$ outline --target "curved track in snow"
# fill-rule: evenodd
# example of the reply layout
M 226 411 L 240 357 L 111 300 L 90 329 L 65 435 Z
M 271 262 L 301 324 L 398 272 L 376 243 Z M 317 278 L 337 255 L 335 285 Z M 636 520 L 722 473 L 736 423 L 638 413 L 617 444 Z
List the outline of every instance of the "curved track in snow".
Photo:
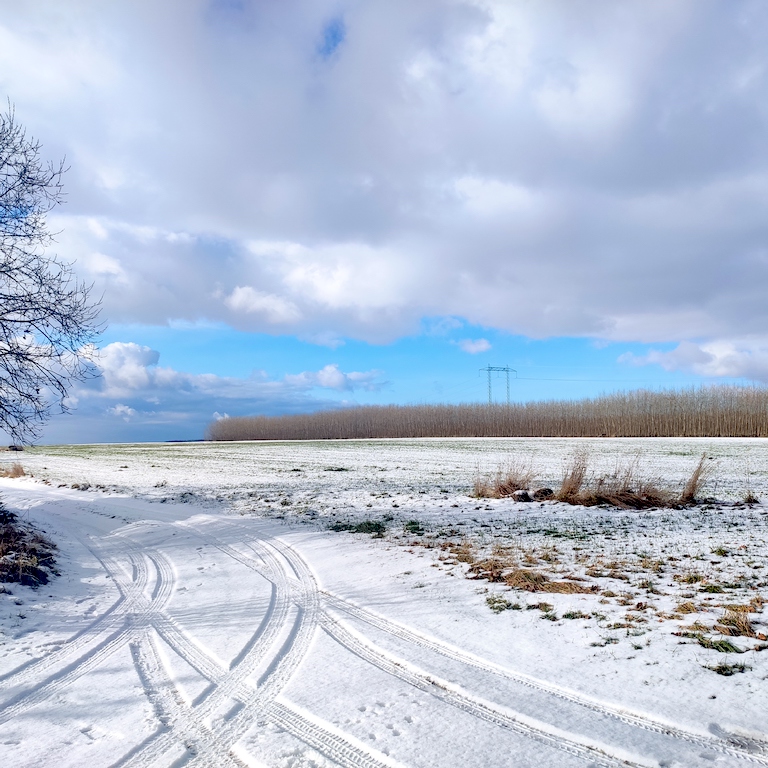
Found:
M 312 663 L 314 641 L 321 635 L 356 663 L 455 712 L 469 730 L 476 721 L 547 752 L 546 765 L 558 756 L 586 766 L 625 766 L 768 765 L 768 756 L 758 741 L 742 743 L 694 732 L 619 708 L 495 664 L 321 589 L 302 553 L 279 538 L 263 535 L 259 521 L 203 515 L 185 520 L 156 520 L 151 526 L 128 525 L 107 535 L 82 535 L 79 540 L 115 585 L 118 597 L 95 618 L 88 620 L 55 650 L 0 677 L 0 726 L 21 717 L 45 719 L 56 707 L 65 707 L 68 690 L 122 651 L 129 658 L 136 685 L 152 714 L 153 727 L 112 757 L 111 766 L 189 765 L 214 768 L 267 763 L 250 737 L 270 729 L 290 739 L 301 750 L 322 755 L 326 764 L 370 768 L 403 765 L 395 755 L 323 716 L 291 702 L 289 686 L 300 684 L 302 665 Z M 220 589 L 236 592 L 248 579 L 263 586 L 264 598 L 257 613 L 246 605 L 249 627 L 227 666 L 173 610 L 174 598 L 187 588 L 221 577 Z M 203 548 L 216 554 L 216 571 L 181 577 L 179 565 L 187 567 Z M 473 673 L 499 684 L 486 689 L 506 691 L 502 701 L 455 680 L 471 681 Z M 169 653 L 194 679 L 200 690 L 192 697 L 169 667 Z M 590 736 L 588 724 L 600 722 L 599 738 Z

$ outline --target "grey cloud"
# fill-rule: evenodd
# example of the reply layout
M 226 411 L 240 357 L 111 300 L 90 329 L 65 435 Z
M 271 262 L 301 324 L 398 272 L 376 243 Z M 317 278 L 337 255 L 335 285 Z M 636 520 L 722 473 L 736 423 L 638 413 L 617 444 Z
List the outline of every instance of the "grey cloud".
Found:
M 682 342 L 670 351 L 651 350 L 646 355 L 638 356 L 628 353 L 621 356 L 618 361 L 634 365 L 659 365 L 669 371 L 683 371 L 709 377 L 743 378 L 768 383 L 768 342 L 763 338 L 750 338 L 746 339 L 724 339 L 704 343 Z
M 510 3 L 504 0 L 353 3 L 328 0 L 278 3 L 181 2 L 114 4 L 51 1 L 8 7 L 0 25 L 0 87 L 17 105 L 18 115 L 54 156 L 67 153 L 69 202 L 59 213 L 60 249 L 104 290 L 106 319 L 125 322 L 222 321 L 237 328 L 321 339 L 352 337 L 381 342 L 416 331 L 423 317 L 450 316 L 531 336 L 572 335 L 650 342 L 768 338 L 768 225 L 764 216 L 768 199 L 768 6 L 754 0 L 723 3 L 680 1 Z

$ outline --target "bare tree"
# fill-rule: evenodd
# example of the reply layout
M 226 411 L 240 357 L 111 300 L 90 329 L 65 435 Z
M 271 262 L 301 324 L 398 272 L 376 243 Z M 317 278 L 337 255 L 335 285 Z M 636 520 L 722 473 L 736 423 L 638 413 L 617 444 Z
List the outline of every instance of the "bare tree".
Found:
M 72 382 L 85 379 L 94 372 L 89 358 L 100 329 L 96 323 L 100 304 L 90 299 L 91 286 L 77 280 L 70 265 L 46 253 L 54 238 L 47 225 L 47 213 L 62 201 L 63 162 L 57 165 L 42 162 L 39 142 L 27 136 L 16 120 L 11 106 L 0 117 L 0 428 L 16 442 L 30 442 L 39 436 L 42 426 L 54 410 L 67 411 L 66 398 Z

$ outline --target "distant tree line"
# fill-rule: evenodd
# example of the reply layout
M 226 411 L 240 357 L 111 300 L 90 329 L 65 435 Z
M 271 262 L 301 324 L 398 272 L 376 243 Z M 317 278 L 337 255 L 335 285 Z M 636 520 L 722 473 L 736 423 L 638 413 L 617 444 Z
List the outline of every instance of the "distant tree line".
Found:
M 296 415 L 231 417 L 209 424 L 206 439 L 217 441 L 248 440 L 292 440 L 448 437 L 768 437 L 768 387 L 717 385 L 680 390 L 620 392 L 582 400 L 554 400 L 505 405 L 466 404 L 452 405 L 364 406 Z

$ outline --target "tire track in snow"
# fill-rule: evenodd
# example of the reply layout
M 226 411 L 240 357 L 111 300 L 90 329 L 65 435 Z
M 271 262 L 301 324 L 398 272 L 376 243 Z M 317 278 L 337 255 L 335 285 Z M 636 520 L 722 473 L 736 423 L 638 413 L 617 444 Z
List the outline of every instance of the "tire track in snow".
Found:
M 243 768 L 243 763 L 231 754 L 224 744 L 211 732 L 198 726 L 190 716 L 187 708 L 172 683 L 168 678 L 154 645 L 145 630 L 138 639 L 131 642 L 131 648 L 134 664 L 147 697 L 154 707 L 156 716 L 164 728 L 164 733 L 172 731 L 176 741 L 183 745 L 188 755 L 187 759 L 202 755 L 205 759 L 206 764 L 212 768 Z M 138 753 L 131 757 L 138 757 Z
M 629 726 L 681 741 L 702 749 L 715 751 L 751 764 L 768 765 L 768 759 L 758 745 L 746 744 L 743 748 L 736 743 L 728 743 L 724 738 L 710 737 L 694 733 L 679 727 L 619 708 L 606 705 L 562 687 L 548 683 L 483 660 L 471 654 L 435 640 L 396 623 L 386 620 L 374 613 L 361 608 L 327 591 L 319 591 L 320 596 L 323 601 L 364 621 L 369 624 L 402 640 L 430 650 L 450 659 L 569 702 L 601 716 L 610 718 Z M 306 565 L 293 549 L 276 539 L 272 539 L 269 544 L 279 551 L 297 573 L 305 571 L 314 584 L 314 578 Z M 323 611 L 323 620 L 329 614 Z
M 610 746 L 593 744 L 578 740 L 556 728 L 462 691 L 458 686 L 419 669 L 413 665 L 378 648 L 374 644 L 358 635 L 328 614 L 324 614 L 320 622 L 327 634 L 347 650 L 373 666 L 417 689 L 425 692 L 473 716 L 505 729 L 510 730 L 548 746 L 589 761 L 594 765 L 609 768 L 628 766 L 632 768 L 647 768 L 648 763 L 638 763 L 625 756 L 616 756 Z
M 601 715 L 613 718 L 631 726 L 674 738 L 702 748 L 717 751 L 758 765 L 768 765 L 768 758 L 724 741 L 720 738 L 700 735 L 674 725 L 616 707 L 600 703 L 590 698 L 564 688 L 483 660 L 471 654 L 417 632 L 398 623 L 384 618 L 371 611 L 361 608 L 353 603 L 324 590 L 321 594 L 323 600 L 335 608 L 359 619 L 378 629 L 402 640 L 427 649 L 455 661 L 507 679 L 524 686 L 565 700 Z
M 148 602 L 141 592 L 136 593 L 136 603 L 144 602 L 144 607 L 137 611 L 128 611 L 117 629 L 105 637 L 96 645 L 43 680 L 13 696 L 0 707 L 0 724 L 42 703 L 63 690 L 76 680 L 91 671 L 126 644 L 139 627 L 146 625 L 148 618 L 153 612 L 162 610 L 170 599 L 174 583 L 163 578 L 163 572 L 155 562 L 157 571 L 157 583 L 152 599 Z M 120 581 L 116 571 L 109 574 L 116 582 Z M 105 559 L 105 564 L 108 568 L 109 559 Z
M 310 720 L 290 705 L 275 701 L 308 653 L 319 622 L 319 591 L 314 577 L 306 564 L 293 549 L 275 539 L 265 541 L 240 524 L 229 525 L 248 534 L 248 544 L 264 564 L 224 543 L 215 537 L 213 543 L 224 553 L 273 582 L 283 592 L 291 591 L 300 610 L 293 629 L 260 677 L 256 692 L 252 694 L 232 719 L 224 725 L 221 732 L 231 744 L 236 744 L 260 717 L 266 716 L 282 727 L 293 736 L 341 766 L 352 768 L 387 768 L 396 764 L 384 755 L 374 756 L 367 746 L 354 743 L 348 735 L 316 719 Z M 294 577 L 285 573 L 286 564 L 292 569 Z M 282 559 L 274 554 L 276 550 L 282 555 Z M 194 760 L 190 768 L 199 763 Z
M 571 754 L 608 768 L 624 765 L 640 768 L 641 764 L 610 756 L 566 736 L 559 736 L 542 724 L 532 725 L 532 720 L 521 715 L 514 717 L 488 703 L 451 689 L 450 683 L 441 684 L 440 698 L 472 715 L 543 742 Z M 292 569 L 299 583 L 295 586 L 296 599 L 304 604 L 309 600 L 317 622 L 327 631 L 329 623 L 339 624 L 336 620 L 321 611 L 319 601 L 321 596 L 314 576 L 305 561 L 289 546 L 275 538 L 268 541 L 256 541 L 259 551 L 273 549 L 279 553 Z M 308 649 L 299 651 L 281 675 L 268 675 L 256 694 L 225 728 L 229 731 L 230 740 L 235 741 L 244 735 L 251 723 L 243 729 L 242 721 L 264 712 L 264 700 L 277 697 L 307 653 L 311 638 L 310 634 L 302 644 L 306 643 Z M 382 653 L 370 652 L 367 643 L 350 644 L 351 633 L 343 630 L 348 637 L 342 643 L 332 632 L 328 633 L 351 652 L 384 671 L 395 675 L 408 684 L 435 695 L 435 678 L 426 674 L 406 674 L 403 665 L 390 662 Z M 317 725 L 302 732 L 300 726 L 292 735 L 317 749 Z M 266 557 L 272 570 L 284 573 L 284 567 L 276 557 Z M 325 751 L 332 748 L 333 734 L 328 730 Z M 240 562 L 249 561 L 247 557 L 234 550 L 233 554 Z M 287 652 L 278 654 L 275 660 L 277 665 L 287 656 Z M 318 749 L 335 761 L 338 757 Z M 338 760 L 346 760 L 344 753 L 339 753 Z M 252 560 L 248 567 L 259 568 Z
M 317 751 L 345 768 L 397 768 L 401 765 L 382 753 L 372 754 L 372 750 L 365 744 L 355 744 L 346 736 L 329 724 L 319 722 L 319 718 L 309 717 L 303 713 L 298 708 L 284 701 L 277 701 L 269 707 L 267 714 L 270 720 Z
M 174 622 L 166 616 L 153 617 L 153 626 L 169 647 L 207 679 L 213 686 L 193 709 L 187 711 L 178 721 L 187 723 L 185 728 L 210 733 L 211 721 L 222 709 L 236 705 L 241 711 L 253 696 L 253 687 L 246 682 L 252 673 L 261 665 L 284 627 L 290 608 L 290 589 L 281 570 L 274 571 L 258 565 L 218 539 L 185 523 L 203 544 L 219 547 L 224 554 L 246 565 L 270 582 L 272 587 L 270 603 L 258 627 L 228 671 L 211 661 L 195 644 L 191 642 Z M 123 766 L 140 765 L 155 761 L 174 748 L 177 742 L 183 735 L 172 730 L 161 733 L 115 765 Z M 217 733 L 218 749 L 229 746 Z
M 101 614 L 72 636 L 61 643 L 60 647 L 37 659 L 32 659 L 21 667 L 0 676 L 0 682 L 7 681 L 11 684 L 17 684 L 40 675 L 50 668 L 70 664 L 69 660 L 83 649 L 95 645 L 124 620 L 125 615 L 130 612 L 148 583 L 148 572 L 144 558 L 131 556 L 131 562 L 133 573 L 133 580 L 128 584 L 113 579 L 119 593 L 118 599 Z M 101 565 L 107 575 L 111 574 L 105 562 L 105 558 L 98 555 L 89 547 L 84 544 Z
M 230 750 L 255 722 L 258 716 L 270 713 L 276 698 L 307 654 L 318 622 L 319 599 L 314 579 L 300 560 L 294 557 L 293 569 L 306 577 L 298 585 L 286 576 L 282 563 L 263 542 L 258 542 L 260 553 L 268 564 L 267 568 L 215 538 L 209 537 L 209 541 L 230 556 L 272 581 L 276 597 L 272 611 L 278 621 L 270 620 L 269 609 L 257 633 L 260 652 L 247 651 L 238 664 L 228 673 L 210 678 L 216 688 L 204 698 L 202 705 L 191 710 L 177 710 L 178 722 L 185 725 L 159 734 L 156 738 L 114 765 L 121 768 L 153 762 L 168 752 L 180 739 L 184 743 L 190 743 L 190 733 L 210 733 L 209 728 L 213 727 L 210 718 L 222 704 L 238 702 L 235 714 L 216 728 L 215 740 L 218 750 Z M 340 734 L 318 725 L 285 706 L 275 710 L 283 720 L 287 730 L 340 765 L 385 768 L 394 764 L 378 760 Z M 301 603 L 292 628 L 261 675 L 256 692 L 243 683 L 264 660 L 264 652 L 269 650 L 283 628 L 289 602 L 286 598 L 290 592 L 296 593 L 293 602 Z M 205 752 L 191 757 L 190 766 L 209 764 Z M 171 639 L 170 645 L 181 657 L 193 661 Z M 249 643 L 252 649 L 257 650 L 257 643 Z

